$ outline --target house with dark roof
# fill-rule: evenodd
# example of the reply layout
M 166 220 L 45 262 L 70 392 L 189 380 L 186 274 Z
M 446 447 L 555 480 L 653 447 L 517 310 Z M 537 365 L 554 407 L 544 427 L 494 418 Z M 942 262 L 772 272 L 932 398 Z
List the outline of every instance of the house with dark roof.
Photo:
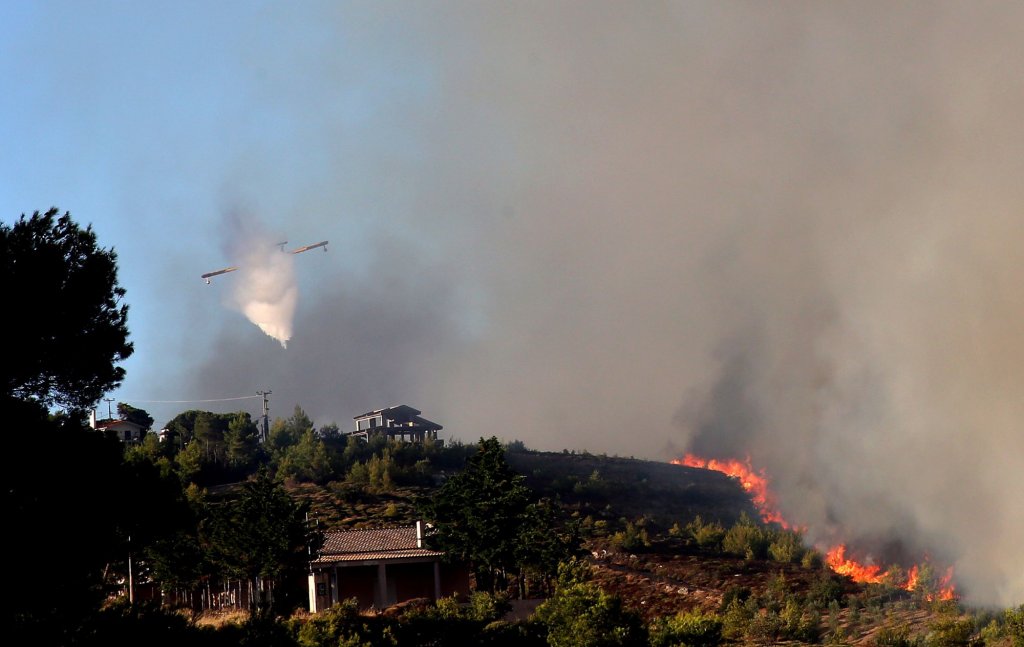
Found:
M 437 432 L 444 428 L 441 425 L 421 417 L 421 411 L 407 405 L 397 405 L 381 409 L 371 411 L 354 417 L 355 425 L 355 430 L 347 434 L 367 440 L 374 436 L 385 435 L 391 440 L 398 440 L 414 442 L 423 442 L 427 439 L 437 440 Z
M 464 565 L 445 563 L 442 552 L 427 548 L 424 540 L 425 524 L 418 522 L 414 526 L 326 532 L 323 547 L 310 565 L 309 584 L 309 600 L 311 613 L 321 611 L 345 599 L 356 598 L 361 608 L 383 608 L 415 598 L 437 599 L 455 594 L 469 594 L 469 571 Z

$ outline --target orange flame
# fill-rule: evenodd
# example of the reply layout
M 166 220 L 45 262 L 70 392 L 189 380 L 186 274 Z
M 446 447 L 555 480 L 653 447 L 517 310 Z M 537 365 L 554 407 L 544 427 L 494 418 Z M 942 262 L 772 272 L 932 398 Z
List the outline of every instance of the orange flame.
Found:
M 846 548 L 845 544 L 840 544 L 827 551 L 825 561 L 832 570 L 839 574 L 848 576 L 855 581 L 865 583 L 880 583 L 886 575 L 878 565 L 864 565 L 845 556 Z
M 706 459 L 688 453 L 681 459 L 671 460 L 674 464 L 717 471 L 738 479 L 744 490 L 748 492 L 763 521 L 767 523 L 776 523 L 787 530 L 795 527 L 786 521 L 776 507 L 776 498 L 769 488 L 769 480 L 764 471 L 755 471 L 749 458 L 744 462 L 733 459 L 728 460 Z M 873 564 L 864 564 L 846 556 L 846 545 L 841 543 L 825 551 L 825 561 L 832 570 L 838 574 L 847 576 L 858 583 L 881 583 L 892 572 Z M 951 566 L 939 580 L 937 597 L 929 595 L 928 599 L 952 600 L 957 596 L 952 582 L 954 570 Z M 918 565 L 912 565 L 907 574 L 907 578 L 899 587 L 908 591 L 914 591 L 919 584 L 920 570 Z
M 748 458 L 745 463 L 734 459 L 721 461 L 716 459 L 705 459 L 689 453 L 682 459 L 674 459 L 670 463 L 691 467 L 702 468 L 720 472 L 739 480 L 744 490 L 751 494 L 752 500 L 762 519 L 766 523 L 775 523 L 786 529 L 792 528 L 777 509 L 774 496 L 768 486 L 769 480 L 763 471 L 759 472 L 755 471 Z
M 928 595 L 927 599 L 932 602 L 936 597 L 940 600 L 953 600 L 956 596 L 955 588 L 952 583 L 953 575 L 953 567 L 948 567 L 943 576 L 938 579 L 937 586 L 938 592 L 934 595 Z M 906 583 L 901 587 L 908 591 L 913 591 L 919 586 L 920 570 L 919 566 L 915 564 L 909 569 Z

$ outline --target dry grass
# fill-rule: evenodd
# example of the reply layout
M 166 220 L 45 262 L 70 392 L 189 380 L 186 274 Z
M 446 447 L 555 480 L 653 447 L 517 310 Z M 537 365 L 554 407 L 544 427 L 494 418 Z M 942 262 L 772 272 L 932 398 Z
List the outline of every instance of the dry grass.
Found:
M 231 624 L 240 625 L 250 618 L 247 610 L 224 610 L 222 611 L 205 611 L 199 614 L 195 621 L 196 626 L 205 626 L 219 628 Z

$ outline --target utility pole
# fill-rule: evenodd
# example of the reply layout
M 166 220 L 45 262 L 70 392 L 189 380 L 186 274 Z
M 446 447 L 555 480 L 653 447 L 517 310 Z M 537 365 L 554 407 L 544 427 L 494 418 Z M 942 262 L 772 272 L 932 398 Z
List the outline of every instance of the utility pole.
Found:
M 128 584 L 129 602 L 134 605 L 134 584 L 132 564 L 131 541 L 131 537 L 129 534 L 128 539 Z
M 265 443 L 269 436 L 269 400 L 268 396 L 273 392 L 268 390 L 266 391 L 258 391 L 257 394 L 263 396 L 263 416 L 262 425 L 261 442 Z
M 111 404 L 114 400 L 113 398 L 104 398 L 104 399 L 108 404 L 108 419 L 112 419 Z

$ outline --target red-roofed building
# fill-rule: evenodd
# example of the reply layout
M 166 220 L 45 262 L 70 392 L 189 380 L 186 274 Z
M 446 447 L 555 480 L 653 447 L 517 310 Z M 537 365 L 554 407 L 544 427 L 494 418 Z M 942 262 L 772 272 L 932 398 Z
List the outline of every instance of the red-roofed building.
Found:
M 97 420 L 95 416 L 95 409 L 90 414 L 90 426 L 94 429 L 101 431 L 114 433 L 122 442 L 132 444 L 141 442 L 145 434 L 148 430 L 141 425 L 127 420 L 119 419 L 105 419 Z
M 468 569 L 461 565 L 445 564 L 442 552 L 425 547 L 423 522 L 417 522 L 416 526 L 327 532 L 321 552 L 311 563 L 309 582 L 310 611 L 321 611 L 343 600 L 356 597 L 361 608 L 382 608 L 414 598 L 436 599 L 454 594 L 469 594 Z

